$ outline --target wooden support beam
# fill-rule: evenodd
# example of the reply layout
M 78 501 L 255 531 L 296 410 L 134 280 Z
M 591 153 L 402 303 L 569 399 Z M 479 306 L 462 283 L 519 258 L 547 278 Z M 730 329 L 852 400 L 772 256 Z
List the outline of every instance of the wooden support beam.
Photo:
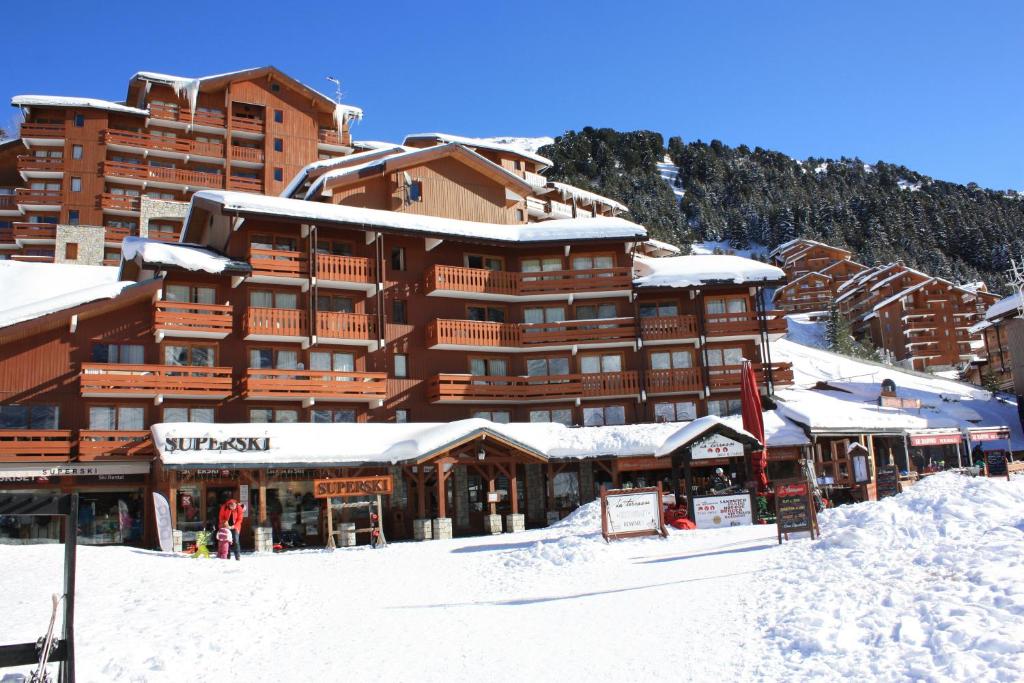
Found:
M 426 493 L 425 470 L 423 465 L 418 466 L 417 479 L 417 504 L 418 518 L 422 519 L 426 518 Z
M 445 484 L 447 477 L 444 471 L 444 463 L 438 462 L 435 466 L 437 473 L 437 485 L 438 507 L 438 518 L 446 518 L 446 488 Z
M 518 484 L 517 469 L 514 464 L 511 468 L 511 474 L 509 477 L 510 488 L 511 508 L 512 514 L 518 514 L 519 511 L 518 506 Z
M 488 492 L 492 493 L 496 492 L 496 479 L 494 473 L 494 467 L 489 465 L 487 474 L 488 486 Z M 497 513 L 497 503 L 492 501 L 489 504 L 489 514 L 493 515 Z

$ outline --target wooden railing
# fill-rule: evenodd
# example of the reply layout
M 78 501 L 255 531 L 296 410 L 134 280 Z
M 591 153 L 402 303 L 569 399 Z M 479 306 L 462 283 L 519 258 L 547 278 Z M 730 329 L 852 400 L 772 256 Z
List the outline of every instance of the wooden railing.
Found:
M 192 155 L 220 158 L 224 158 L 224 145 L 220 143 L 215 143 L 168 136 L 161 136 L 131 131 L 117 130 L 104 130 L 103 135 L 103 142 L 107 144 L 114 144 L 154 150 L 160 150 Z
M 151 433 L 147 431 L 117 431 L 83 430 L 79 433 L 78 461 L 86 461 L 132 459 L 147 459 L 154 455 L 154 450 Z
M 637 335 L 633 317 L 608 319 L 552 322 L 548 323 L 502 323 L 462 320 L 440 319 L 431 322 L 427 328 L 428 347 L 438 345 L 511 347 L 531 348 L 549 345 L 621 342 L 633 341 Z
M 14 237 L 13 228 L 0 228 L 0 245 L 10 245 L 16 243 Z
M 9 211 L 14 210 L 17 208 L 14 194 L 0 194 L 0 210 L 5 210 Z
M 137 233 L 137 229 L 115 226 L 104 226 L 104 238 L 105 242 L 119 242 L 128 237 L 135 236 Z
M 376 338 L 374 332 L 375 328 L 373 316 L 365 314 L 330 312 L 316 312 L 316 334 L 321 337 L 339 339 L 371 340 Z
M 644 340 L 658 340 L 694 338 L 698 336 L 698 325 L 696 316 L 690 315 L 682 316 L 640 317 L 640 323 L 641 335 Z
M 708 314 L 705 319 L 705 325 L 708 336 L 754 335 L 760 333 L 761 329 L 757 312 L 748 312 L 725 314 Z M 773 310 L 765 312 L 765 325 L 769 333 L 784 333 L 786 329 L 786 322 L 783 311 Z
M 230 394 L 232 388 L 231 367 L 224 367 L 83 363 L 80 378 L 81 391 L 83 395 L 128 395 L 137 393 L 141 395 L 176 394 L 203 395 Z
M 228 304 L 208 304 L 168 301 L 157 301 L 155 305 L 154 322 L 155 328 L 171 336 L 177 333 L 201 333 L 211 335 L 228 335 L 232 330 L 232 306 Z
M 375 282 L 375 271 L 374 262 L 367 258 L 359 257 L 320 254 L 316 255 L 316 278 L 324 280 L 370 284 Z
M 264 123 L 263 119 L 252 117 L 232 115 L 231 120 L 231 126 L 233 130 L 256 132 L 262 133 L 264 129 Z
M 200 172 L 184 169 L 168 168 L 121 162 L 103 162 L 103 176 L 139 179 L 155 180 L 184 185 L 193 185 L 220 189 L 224 188 L 224 178 L 222 174 Z
M 386 397 L 386 373 L 266 369 L 248 369 L 243 379 L 243 394 L 249 398 L 263 398 L 300 399 L 309 397 L 327 400 L 379 400 Z
M 51 223 L 41 223 L 16 222 L 12 223 L 12 236 L 17 240 L 55 240 L 57 228 L 55 224 Z
M 171 231 L 161 230 L 155 230 L 151 225 L 147 235 L 147 239 L 172 243 L 179 241 L 180 233 L 180 229 Z
M 63 138 L 65 133 L 65 126 L 63 123 L 57 124 L 35 123 L 26 122 L 21 124 L 20 129 L 20 138 Z
M 294 278 L 306 277 L 308 273 L 306 256 L 304 252 L 296 251 L 267 249 L 254 247 L 249 250 L 248 257 L 254 276 L 263 276 L 288 277 Z
M 47 190 L 28 188 L 18 188 L 15 192 L 16 203 L 21 204 L 31 204 L 58 205 L 62 203 L 62 190 Z
M 304 310 L 293 309 L 249 308 L 246 313 L 243 326 L 246 335 L 302 336 L 308 336 L 307 314 Z
M 631 396 L 639 393 L 638 374 L 633 371 L 621 372 L 524 377 L 520 376 L 486 376 L 442 373 L 431 377 L 426 391 L 430 402 L 472 400 L 512 401 L 533 400 L 573 400 L 580 398 L 619 396 Z
M 710 384 L 710 388 L 715 389 L 740 387 L 742 382 L 742 365 L 730 365 L 728 366 L 708 366 L 708 372 Z M 791 363 L 772 363 L 770 366 L 765 364 L 754 364 L 754 368 L 758 381 L 762 384 L 767 381 L 769 366 L 772 370 L 772 377 L 774 385 L 789 384 L 793 383 L 793 372 Z
M 703 390 L 703 381 L 700 368 L 679 368 L 675 369 L 654 369 L 646 371 L 646 393 L 653 394 L 684 392 L 697 392 Z
M 0 431 L 0 462 L 17 462 L 27 458 L 42 457 L 49 459 L 62 460 L 69 458 L 72 451 L 72 432 L 68 430 L 47 430 L 5 429 Z
M 345 145 L 349 144 L 348 137 L 338 133 L 338 130 L 324 129 L 319 129 L 318 134 L 318 140 L 320 143 L 334 145 Z
M 587 270 L 564 270 L 526 273 L 522 272 L 498 271 L 443 265 L 434 265 L 427 271 L 425 282 L 428 293 L 439 290 L 472 293 L 481 293 L 516 296 L 529 295 L 582 293 L 597 291 L 610 291 L 631 288 L 631 278 L 629 268 L 625 267 Z
M 140 209 L 140 197 L 128 195 L 107 193 L 101 193 L 99 203 L 101 209 L 109 209 L 138 212 Z
M 232 145 L 231 150 L 232 159 L 242 161 L 258 163 L 263 163 L 264 159 L 264 153 L 262 149 L 256 148 L 246 147 L 238 145 Z
M 21 155 L 17 157 L 17 171 L 39 171 L 62 172 L 64 167 L 64 159 L 59 157 L 38 157 L 31 155 Z
M 262 193 L 263 189 L 263 185 L 262 180 L 258 179 L 232 175 L 228 177 L 228 189 L 245 192 Z
M 194 118 L 190 110 L 177 107 L 152 103 L 149 105 L 150 117 L 173 121 L 181 123 L 223 128 L 226 123 L 226 117 L 223 111 L 196 111 Z

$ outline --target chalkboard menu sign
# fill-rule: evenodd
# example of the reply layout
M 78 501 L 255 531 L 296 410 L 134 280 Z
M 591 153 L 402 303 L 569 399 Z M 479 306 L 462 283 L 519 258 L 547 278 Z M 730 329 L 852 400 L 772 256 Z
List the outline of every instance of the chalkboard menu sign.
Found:
M 776 481 L 775 492 L 775 503 L 778 540 L 781 545 L 783 536 L 793 532 L 810 531 L 812 539 L 816 537 L 817 527 L 817 522 L 812 499 L 812 491 L 809 482 L 805 480 Z
M 876 483 L 877 491 L 877 498 L 880 500 L 884 498 L 897 495 L 899 492 L 899 476 L 898 469 L 894 466 L 879 466 L 877 470 L 877 479 Z
M 991 477 L 996 476 L 1008 476 L 1008 472 L 1006 458 L 1006 452 L 1002 450 L 986 451 L 986 466 L 987 476 Z

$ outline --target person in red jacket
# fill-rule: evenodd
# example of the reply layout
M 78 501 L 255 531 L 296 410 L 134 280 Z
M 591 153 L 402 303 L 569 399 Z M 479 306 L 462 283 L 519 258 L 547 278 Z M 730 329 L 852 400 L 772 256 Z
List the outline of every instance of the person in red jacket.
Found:
M 221 506 L 219 514 L 219 527 L 226 527 L 230 529 L 232 538 L 231 546 L 236 560 L 240 561 L 239 540 L 239 535 L 241 530 L 243 517 L 243 507 L 234 499 L 230 499 Z

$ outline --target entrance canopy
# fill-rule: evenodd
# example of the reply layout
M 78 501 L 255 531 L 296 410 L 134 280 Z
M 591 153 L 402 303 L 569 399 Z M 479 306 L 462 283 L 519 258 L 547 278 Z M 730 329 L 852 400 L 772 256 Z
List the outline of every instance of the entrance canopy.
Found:
M 740 457 L 751 450 L 762 449 L 762 444 L 758 439 L 744 429 L 728 424 L 716 416 L 707 416 L 695 420 L 668 438 L 655 453 L 656 457 L 672 456 L 693 450 L 693 448 L 715 437 L 725 437 L 719 448 L 729 448 L 728 441 L 739 445 L 742 450 L 738 453 L 728 453 L 724 450 L 713 457 Z M 699 458 L 694 452 L 694 460 Z

